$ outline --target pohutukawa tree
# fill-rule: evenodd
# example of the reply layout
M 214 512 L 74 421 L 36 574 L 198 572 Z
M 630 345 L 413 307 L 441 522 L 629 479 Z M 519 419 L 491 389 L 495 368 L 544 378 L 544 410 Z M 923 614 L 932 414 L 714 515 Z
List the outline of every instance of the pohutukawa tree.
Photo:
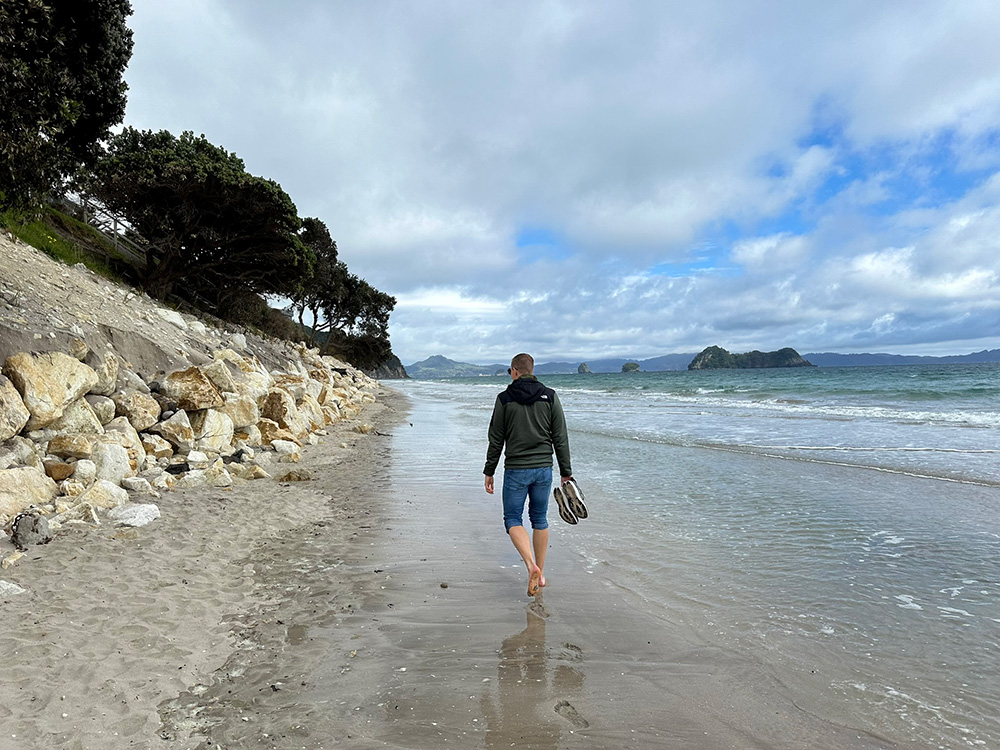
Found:
M 87 189 L 108 208 L 124 217 L 151 246 L 144 269 L 140 271 L 142 287 L 153 297 L 163 299 L 182 283 L 184 291 L 221 306 L 227 297 L 246 293 L 288 295 L 299 292 L 301 284 L 312 275 L 313 254 L 299 238 L 300 222 L 295 204 L 276 182 L 248 174 L 241 159 L 189 131 L 177 137 L 166 131 L 152 132 L 127 128 L 109 140 L 105 155 L 98 161 Z
M 0 0 L 0 207 L 22 209 L 36 207 L 50 190 L 82 166 L 92 164 L 98 153 L 98 145 L 124 117 L 127 87 L 122 78 L 132 52 L 132 33 L 125 23 L 132 10 L 128 0 Z
M 304 329 L 312 331 L 310 343 L 321 347 L 322 354 L 334 349 L 343 353 L 357 366 L 370 369 L 384 362 L 391 353 L 388 335 L 388 320 L 397 300 L 349 271 L 345 263 L 338 260 L 337 247 L 324 223 L 317 218 L 302 219 L 303 229 L 299 236 L 314 255 L 313 273 L 291 297 L 292 307 Z

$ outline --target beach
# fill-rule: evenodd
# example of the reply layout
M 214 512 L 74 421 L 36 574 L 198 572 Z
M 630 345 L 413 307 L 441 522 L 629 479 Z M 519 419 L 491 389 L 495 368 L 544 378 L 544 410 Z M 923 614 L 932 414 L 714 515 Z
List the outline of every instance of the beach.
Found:
M 308 447 L 302 464 L 316 479 L 292 483 L 247 483 L 228 489 L 195 489 L 166 492 L 158 502 L 162 517 L 142 528 L 117 527 L 108 519 L 98 527 L 70 526 L 47 545 L 31 548 L 28 557 L 0 574 L 0 578 L 25 590 L 0 597 L 0 650 L 4 655 L 3 678 L 0 682 L 0 748 L 92 748 L 199 747 L 214 732 L 228 734 L 232 723 L 266 746 L 286 747 L 296 732 L 309 733 L 309 716 L 288 707 L 283 699 L 303 689 L 295 661 L 276 657 L 282 653 L 312 663 L 319 657 L 310 647 L 312 629 L 351 617 L 378 585 L 363 536 L 379 524 L 380 505 L 370 481 L 374 468 L 384 462 L 388 437 L 358 434 L 352 421 L 331 426 L 321 444 Z M 367 406 L 364 417 L 380 432 L 389 433 L 406 405 L 387 392 L 380 403 Z M 4 537 L 4 553 L 14 550 Z
M 841 487 L 857 469 L 679 446 L 636 445 L 613 467 L 606 439 L 580 428 L 584 402 L 568 393 L 575 468 L 591 508 L 591 518 L 569 527 L 553 512 L 547 586 L 539 597 L 527 598 L 525 571 L 504 533 L 497 499 L 482 491 L 482 466 L 490 401 L 459 387 L 404 383 L 385 388 L 361 415 L 376 431 L 359 435 L 345 422 L 302 455 L 312 481 L 169 492 L 159 501 L 163 517 L 142 529 L 99 528 L 61 536 L 0 576 L 27 591 L 4 599 L 0 639 L 6 663 L 0 689 L 0 748 L 488 748 L 877 748 L 962 747 L 990 734 L 994 719 L 945 741 L 929 739 L 937 725 L 905 723 L 920 710 L 899 711 L 870 681 L 860 699 L 840 673 L 853 659 L 884 660 L 877 650 L 851 655 L 851 628 L 837 621 L 838 599 L 823 599 L 823 581 L 811 581 L 813 604 L 786 616 L 780 588 L 762 595 L 753 570 L 762 562 L 727 541 L 719 550 L 707 529 L 688 539 L 679 511 L 703 492 L 720 505 L 737 492 L 749 515 L 760 485 L 785 481 L 789 471 L 816 486 Z M 648 474 L 671 471 L 654 512 L 632 495 L 645 465 Z M 870 489 L 915 497 L 926 480 L 873 473 Z M 810 562 L 800 558 L 797 569 L 781 570 L 782 587 L 810 578 Z M 753 553 L 779 566 L 781 553 L 758 540 Z M 904 616 L 912 613 L 886 592 L 886 607 Z M 851 573 L 834 562 L 829 578 L 845 580 Z M 889 539 L 886 551 L 898 555 L 907 545 Z M 711 520 L 720 536 L 732 521 Z M 825 534 L 813 524 L 810 546 Z

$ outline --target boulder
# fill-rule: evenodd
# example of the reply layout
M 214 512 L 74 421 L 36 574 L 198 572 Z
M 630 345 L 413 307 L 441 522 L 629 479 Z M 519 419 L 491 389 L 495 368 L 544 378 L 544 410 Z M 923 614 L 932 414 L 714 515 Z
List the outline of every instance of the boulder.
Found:
M 13 384 L 7 377 L 0 375 L 0 443 L 20 433 L 27 423 L 31 414 L 25 406 L 20 394 Z
M 5 469 L 14 466 L 41 466 L 41 458 L 38 447 L 31 441 L 25 437 L 17 436 L 0 445 L 0 469 Z
M 11 529 L 11 540 L 17 549 L 24 550 L 30 545 L 47 544 L 52 538 L 47 519 L 43 516 L 29 513 L 17 517 Z
M 60 433 L 66 433 L 86 435 L 99 435 L 104 433 L 104 428 L 101 421 L 94 411 L 89 402 L 83 397 L 66 406 L 61 417 L 50 424 L 48 428 Z
M 124 505 L 129 501 L 128 492 L 107 479 L 98 479 L 92 487 L 78 497 L 79 503 L 86 503 L 95 508 L 112 508 Z
M 283 373 L 277 373 L 273 375 L 274 383 L 273 387 L 285 390 L 296 402 L 302 399 L 306 395 L 309 379 L 307 376 L 295 374 Z
M 118 377 L 114 389 L 115 392 L 136 392 L 148 394 L 151 392 L 150 388 L 144 380 L 139 375 L 128 368 L 123 366 L 119 368 Z
M 274 421 L 278 426 L 294 435 L 299 442 L 309 430 L 308 425 L 299 412 L 294 400 L 288 391 L 279 387 L 274 387 L 269 390 L 267 395 L 261 404 L 260 410 L 262 418 Z
M 260 411 L 255 398 L 245 394 L 224 392 L 225 403 L 216 410 L 229 416 L 233 423 L 234 429 L 244 428 L 256 424 L 260 418 Z
M 102 425 L 105 425 L 116 417 L 116 403 L 110 398 L 105 396 L 93 394 L 88 394 L 85 399 Z
M 70 339 L 68 346 L 68 353 L 79 361 L 85 361 L 86 357 L 90 353 L 90 349 L 85 340 L 76 336 L 75 336 Z
M 223 393 L 236 393 L 237 387 L 233 375 L 230 371 L 225 361 L 217 359 L 208 364 L 200 366 L 201 372 Z
M 162 384 L 164 393 L 167 397 L 176 400 L 180 408 L 186 411 L 193 411 L 218 407 L 225 403 L 222 393 L 198 367 L 194 366 L 183 370 L 175 371 L 165 376 Z
M 32 505 L 41 505 L 52 501 L 58 493 L 58 486 L 42 469 L 34 467 L 18 467 L 9 469 L 0 470 L 0 517 L 11 518 Z
M 127 477 L 122 480 L 122 488 L 130 492 L 146 494 L 156 494 L 149 481 L 143 477 Z
M 151 395 L 138 392 L 117 394 L 113 399 L 116 407 L 115 416 L 120 417 L 125 417 L 136 431 L 143 431 L 156 424 L 159 419 L 161 412 L 160 404 Z
M 200 411 L 192 412 L 189 417 L 195 437 L 195 445 L 200 450 L 218 453 L 231 445 L 234 435 L 234 428 L 232 419 L 226 414 L 214 409 L 208 409 Z
M 158 434 L 168 441 L 174 447 L 177 452 L 186 453 L 194 447 L 195 436 L 187 412 L 179 410 L 168 419 L 150 427 L 147 432 Z
M 72 476 L 75 471 L 75 464 L 67 463 L 57 459 L 48 459 L 43 462 L 43 468 L 46 474 L 56 482 L 60 482 Z
M 97 373 L 90 367 L 71 356 L 60 352 L 50 352 L 38 354 L 21 352 L 8 357 L 4 365 L 3 372 L 11 381 L 19 393 L 30 414 L 24 429 L 36 430 L 47 426 L 62 416 L 65 407 L 85 395 L 98 381 Z
M 251 447 L 258 447 L 262 445 L 262 436 L 260 428 L 256 425 L 252 425 L 234 431 L 234 446 L 242 448 Z
M 327 424 L 325 416 L 322 408 L 316 399 L 308 393 L 297 405 L 299 413 L 309 426 L 309 431 L 315 431 L 323 428 Z
M 131 503 L 110 509 L 106 517 L 120 525 L 135 527 L 145 526 L 161 516 L 157 505 L 149 503 Z
M 85 459 L 80 459 L 74 464 L 75 468 L 73 479 L 87 486 L 91 485 L 97 479 L 97 466 L 93 461 Z
M 270 419 L 262 418 L 256 426 L 260 435 L 260 440 L 259 445 L 270 445 L 275 440 L 286 440 L 298 443 L 301 442 L 289 431 L 279 426 L 278 423 Z
M 158 435 L 147 433 L 143 433 L 140 438 L 143 447 L 146 453 L 156 459 L 163 458 L 169 458 L 173 456 L 174 452 L 173 448 L 170 443 Z
M 128 450 L 124 446 L 111 442 L 94 444 L 92 459 L 96 465 L 97 469 L 95 486 L 104 482 L 110 483 L 117 488 L 125 477 L 134 474 L 129 458 Z
M 110 396 L 115 390 L 119 372 L 119 359 L 113 351 L 107 350 L 103 352 L 90 351 L 83 361 L 97 374 L 97 381 L 90 387 L 90 392 L 99 395 Z
M 66 434 L 55 435 L 49 442 L 47 450 L 49 454 L 62 458 L 91 459 L 94 448 L 94 436 Z
M 342 419 L 342 414 L 339 406 L 336 403 L 332 402 L 323 406 L 324 416 L 327 424 L 334 424 Z
M 113 442 L 126 448 L 132 473 L 125 476 L 133 475 L 142 469 L 145 463 L 146 453 L 139 436 L 126 417 L 118 417 L 107 425 L 105 439 L 98 442 Z
M 52 518 L 50 525 L 61 524 L 71 521 L 80 521 L 94 525 L 99 525 L 100 523 L 93 506 L 88 501 L 76 504 L 60 513 Z

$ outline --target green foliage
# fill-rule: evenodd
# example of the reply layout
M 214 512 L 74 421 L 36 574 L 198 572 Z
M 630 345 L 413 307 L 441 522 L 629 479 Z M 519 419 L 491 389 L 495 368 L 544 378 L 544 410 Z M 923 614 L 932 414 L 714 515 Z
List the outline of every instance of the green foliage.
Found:
M 99 142 L 124 118 L 127 88 L 122 78 L 132 51 L 132 33 L 124 23 L 132 11 L 128 0 L 0 0 L 0 187 L 0 207 L 22 209 L 37 206 L 46 193 L 81 166 L 94 162 Z
M 388 336 L 388 320 L 396 299 L 374 288 L 363 279 L 349 272 L 345 263 L 337 259 L 337 247 L 324 223 L 317 218 L 302 219 L 303 229 L 299 237 L 312 252 L 314 260 L 313 273 L 291 297 L 293 309 L 304 329 L 307 314 L 311 319 L 311 345 L 321 344 L 322 353 L 336 350 L 357 366 L 370 370 L 382 363 L 391 353 Z
M 198 297 L 223 307 L 228 296 L 244 293 L 290 295 L 300 291 L 302 283 L 312 275 L 313 255 L 298 236 L 300 224 L 295 204 L 276 182 L 248 174 L 240 158 L 187 131 L 178 138 L 166 131 L 152 132 L 128 128 L 110 139 L 106 154 L 101 158 L 85 188 L 112 211 L 126 218 L 134 230 L 150 243 L 146 266 L 140 273 L 142 285 L 150 295 L 160 299 L 175 291 Z
M 622 365 L 621 371 L 624 373 L 638 372 L 640 369 L 639 363 L 635 362 L 627 362 Z

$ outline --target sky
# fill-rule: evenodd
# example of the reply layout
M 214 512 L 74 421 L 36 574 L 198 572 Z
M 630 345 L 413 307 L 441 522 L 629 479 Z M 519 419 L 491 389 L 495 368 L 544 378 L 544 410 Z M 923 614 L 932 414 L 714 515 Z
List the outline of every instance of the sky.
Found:
M 125 125 L 180 134 L 187 129 L 242 157 L 249 172 L 279 182 L 304 216 L 324 220 L 350 270 L 398 300 L 389 324 L 393 349 L 405 365 L 439 354 L 464 362 L 499 363 L 524 350 L 541 362 L 688 353 L 716 344 L 734 352 L 792 347 L 801 352 L 879 352 L 933 355 L 960 354 L 1000 345 L 1000 3 L 971 1 L 653 0 L 349 0 L 133 0 L 134 53 L 125 77 L 130 89 Z

